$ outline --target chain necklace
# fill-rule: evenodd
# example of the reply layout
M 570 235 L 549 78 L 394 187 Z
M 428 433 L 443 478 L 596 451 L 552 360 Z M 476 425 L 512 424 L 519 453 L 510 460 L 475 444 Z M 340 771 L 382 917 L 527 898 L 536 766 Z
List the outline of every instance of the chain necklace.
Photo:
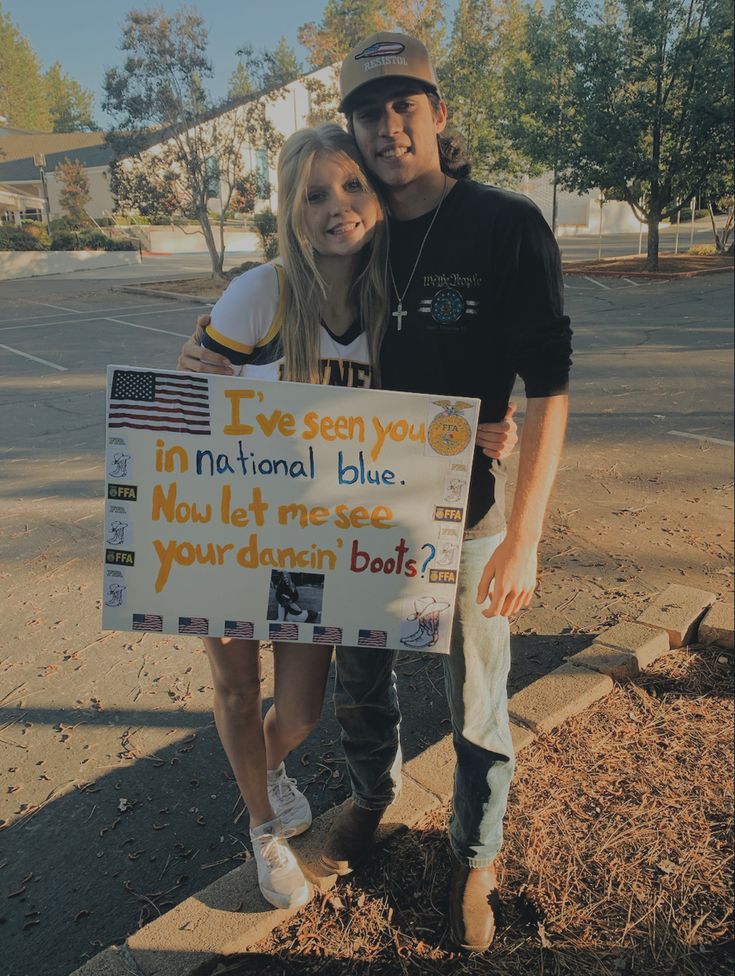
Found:
M 403 307 L 403 302 L 409 289 L 423 252 L 426 243 L 446 196 L 447 188 L 447 177 L 445 173 L 442 194 L 422 241 L 414 264 L 405 287 L 402 294 L 399 291 L 393 271 L 392 264 L 389 259 L 388 264 L 392 285 L 398 300 L 397 310 L 391 313 L 392 317 L 397 318 L 397 331 L 401 331 L 402 325 L 402 320 L 408 313 Z

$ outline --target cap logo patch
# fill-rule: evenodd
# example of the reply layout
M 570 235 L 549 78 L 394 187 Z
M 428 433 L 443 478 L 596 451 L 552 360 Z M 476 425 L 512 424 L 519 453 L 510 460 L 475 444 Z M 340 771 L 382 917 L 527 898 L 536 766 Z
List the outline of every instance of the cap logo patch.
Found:
M 405 50 L 405 45 L 399 42 L 394 42 L 382 41 L 371 45 L 355 56 L 355 60 L 370 59 L 381 56 L 399 54 Z

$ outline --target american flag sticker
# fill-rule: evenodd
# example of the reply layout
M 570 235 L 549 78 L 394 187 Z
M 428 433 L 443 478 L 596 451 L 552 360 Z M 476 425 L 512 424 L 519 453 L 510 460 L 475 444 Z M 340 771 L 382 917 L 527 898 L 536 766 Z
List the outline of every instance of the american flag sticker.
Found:
M 162 615 L 134 613 L 132 621 L 132 631 L 162 632 L 163 626 L 163 619 Z
M 269 625 L 269 639 L 274 640 L 279 640 L 294 641 L 298 640 L 299 632 L 298 624 L 293 623 L 273 623 Z
M 208 635 L 209 627 L 209 623 L 208 618 L 202 617 L 187 617 L 178 617 L 178 633 L 183 634 L 198 635 L 203 636 Z
M 209 386 L 207 378 L 193 376 L 184 373 L 168 374 L 143 371 L 115 370 L 111 387 L 108 426 L 112 428 L 126 428 L 197 434 L 210 434 Z
M 358 646 L 366 647 L 385 648 L 387 643 L 387 632 L 381 630 L 369 629 L 360 629 L 358 633 Z
M 226 620 L 224 628 L 224 636 L 245 639 L 253 639 L 254 635 L 254 627 L 253 622 L 236 620 Z
M 342 628 L 330 626 L 322 626 L 314 625 L 312 639 L 313 643 L 328 644 L 341 644 L 343 632 Z

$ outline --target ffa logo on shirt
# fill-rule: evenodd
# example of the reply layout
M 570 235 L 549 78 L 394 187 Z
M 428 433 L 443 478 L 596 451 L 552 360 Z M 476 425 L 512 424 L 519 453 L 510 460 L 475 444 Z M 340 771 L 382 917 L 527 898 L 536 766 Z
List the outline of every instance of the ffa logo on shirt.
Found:
M 478 302 L 466 299 L 457 288 L 449 287 L 443 287 L 434 293 L 433 297 L 421 300 L 419 307 L 420 312 L 431 316 L 432 320 L 442 327 L 456 325 L 465 314 L 476 315 Z

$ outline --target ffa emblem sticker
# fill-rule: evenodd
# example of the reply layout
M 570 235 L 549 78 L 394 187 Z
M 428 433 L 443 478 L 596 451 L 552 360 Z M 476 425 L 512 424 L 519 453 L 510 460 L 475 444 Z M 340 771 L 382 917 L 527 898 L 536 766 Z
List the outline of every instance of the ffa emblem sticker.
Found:
M 463 415 L 463 411 L 471 408 L 472 404 L 462 401 L 441 400 L 433 402 L 443 409 L 428 424 L 427 438 L 430 448 L 436 453 L 443 456 L 454 456 L 462 453 L 470 443 L 471 437 L 471 425 Z

